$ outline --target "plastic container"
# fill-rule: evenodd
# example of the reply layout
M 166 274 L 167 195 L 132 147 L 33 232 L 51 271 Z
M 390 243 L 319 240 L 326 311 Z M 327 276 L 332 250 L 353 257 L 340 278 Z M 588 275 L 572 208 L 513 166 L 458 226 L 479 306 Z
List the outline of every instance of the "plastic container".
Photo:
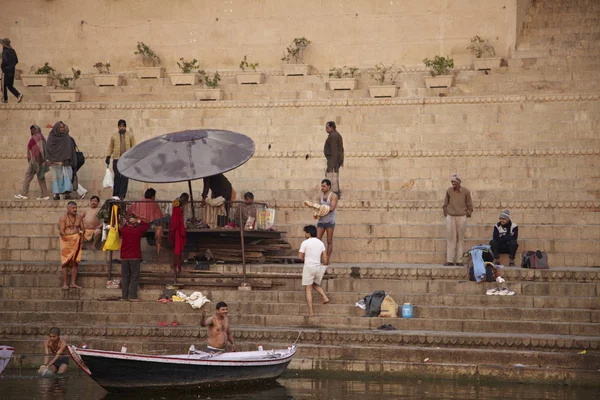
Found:
M 81 348 L 83 349 L 87 349 L 88 347 L 86 343 L 82 343 Z
M 127 353 L 127 346 L 125 345 L 123 345 L 121 349 L 121 353 Z
M 413 306 L 409 303 L 404 303 L 402 307 L 402 318 L 412 318 L 413 316 Z
M 263 347 L 262 344 L 258 344 L 258 351 L 263 351 Z
M 195 347 L 196 346 L 192 344 L 189 349 L 189 354 L 193 354 L 196 350 Z

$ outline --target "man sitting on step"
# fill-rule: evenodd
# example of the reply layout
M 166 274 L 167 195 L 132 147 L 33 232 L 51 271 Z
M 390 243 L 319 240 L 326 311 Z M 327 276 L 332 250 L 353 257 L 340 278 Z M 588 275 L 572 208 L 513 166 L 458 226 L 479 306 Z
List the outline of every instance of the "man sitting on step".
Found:
M 493 238 L 490 242 L 490 245 L 495 256 L 495 264 L 499 265 L 499 254 L 508 254 L 510 261 L 509 266 L 515 266 L 515 259 L 518 246 L 517 239 L 518 241 L 518 226 L 511 219 L 509 210 L 504 210 L 499 216 L 499 222 L 494 225 L 493 232 Z
M 92 196 L 89 203 L 89 207 L 85 209 L 83 213 L 84 235 L 84 241 L 88 242 L 92 241 L 92 247 L 94 251 L 97 250 L 97 246 L 102 236 L 102 221 L 98 217 L 100 198 L 97 196 Z

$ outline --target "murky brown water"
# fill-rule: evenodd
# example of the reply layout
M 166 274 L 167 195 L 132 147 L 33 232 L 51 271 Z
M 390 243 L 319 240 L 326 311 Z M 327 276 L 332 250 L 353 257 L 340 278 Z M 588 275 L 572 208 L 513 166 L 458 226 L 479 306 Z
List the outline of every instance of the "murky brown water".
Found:
M 410 400 L 437 399 L 484 400 L 509 399 L 528 400 L 565 400 L 569 399 L 586 400 L 600 399 L 600 390 L 596 388 L 587 388 L 552 385 L 508 384 L 485 384 L 451 381 L 381 380 L 370 379 L 362 380 L 348 380 L 336 378 L 306 378 L 291 372 L 279 379 L 277 383 L 266 388 L 254 389 L 246 389 L 237 392 L 183 393 L 147 393 L 125 397 L 121 395 L 108 394 L 88 376 L 79 371 L 71 371 L 61 378 L 39 378 L 34 370 L 26 370 L 20 371 L 12 369 L 4 372 L 0 379 L 0 400 L 39 400 L 43 399 L 60 400 L 113 400 L 126 398 L 138 400 L 193 400 L 201 399 L 220 400 L 248 400 L 252 399 L 281 400 L 335 400 L 406 399 Z

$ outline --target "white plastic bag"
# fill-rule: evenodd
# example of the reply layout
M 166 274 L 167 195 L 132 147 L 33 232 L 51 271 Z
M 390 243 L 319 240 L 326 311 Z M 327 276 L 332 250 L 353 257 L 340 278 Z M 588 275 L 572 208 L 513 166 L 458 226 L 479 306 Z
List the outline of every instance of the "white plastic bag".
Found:
M 103 187 L 106 188 L 112 188 L 114 185 L 114 180 L 113 175 L 108 166 L 107 166 L 105 174 L 103 181 Z

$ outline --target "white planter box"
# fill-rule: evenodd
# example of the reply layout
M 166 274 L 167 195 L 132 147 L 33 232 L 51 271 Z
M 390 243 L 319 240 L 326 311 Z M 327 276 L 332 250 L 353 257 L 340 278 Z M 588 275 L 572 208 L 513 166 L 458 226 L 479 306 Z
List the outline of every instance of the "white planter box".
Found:
M 311 66 L 307 64 L 283 64 L 283 72 L 285 76 L 306 76 L 310 74 Z
M 53 80 L 52 76 L 46 75 L 22 75 L 21 77 L 24 86 L 29 87 L 33 86 L 44 87 L 52 86 Z
M 498 69 L 500 66 L 502 58 L 498 57 L 499 58 L 477 58 L 473 59 L 473 66 L 475 70 L 485 70 Z
M 171 82 L 173 86 L 182 85 L 197 85 L 199 81 L 199 74 L 195 73 L 170 73 L 169 75 Z
M 93 78 L 95 86 L 121 86 L 123 82 L 123 76 L 118 74 L 93 74 Z
M 159 79 L 163 77 L 164 75 L 164 69 L 161 67 L 136 67 L 136 71 L 139 79 Z
M 331 90 L 353 90 L 357 88 L 357 79 L 355 78 L 330 78 L 329 82 L 329 86 Z
M 195 92 L 195 96 L 197 101 L 219 101 L 223 99 L 223 91 L 220 89 L 203 89 L 201 90 L 196 90 Z
M 78 102 L 80 98 L 80 93 L 73 89 L 58 89 L 54 90 L 49 90 L 50 97 L 52 102 Z
M 429 77 L 425 78 L 426 87 L 429 88 L 448 88 L 452 86 L 454 78 L 453 75 L 438 75 L 440 76 L 433 77 Z
M 398 87 L 394 85 L 380 85 L 378 86 L 369 86 L 369 93 L 372 98 L 386 98 L 397 97 Z
M 252 71 L 245 71 L 236 74 L 236 77 L 238 84 L 261 84 L 264 80 L 264 74 L 260 72 Z

